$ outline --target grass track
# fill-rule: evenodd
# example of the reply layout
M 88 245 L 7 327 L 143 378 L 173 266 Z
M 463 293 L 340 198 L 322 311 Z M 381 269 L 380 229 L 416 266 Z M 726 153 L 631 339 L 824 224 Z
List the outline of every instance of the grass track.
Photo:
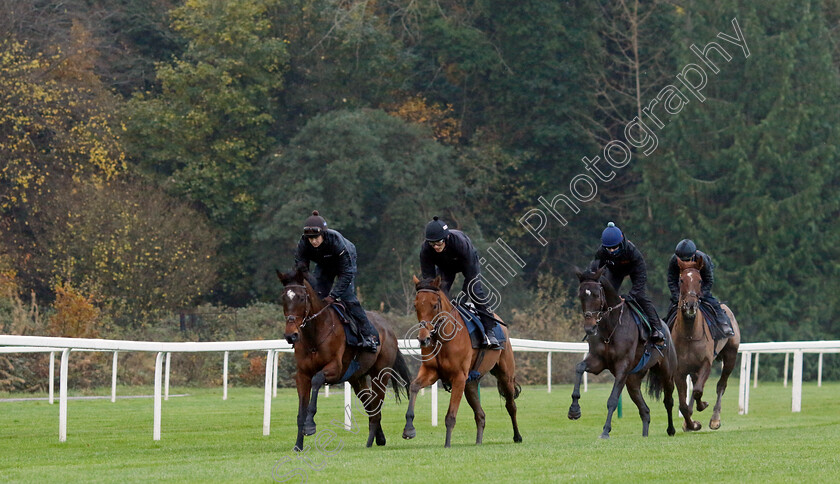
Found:
M 614 419 L 611 440 L 598 439 L 604 420 L 609 385 L 591 385 L 581 400 L 583 419 L 573 422 L 566 418 L 572 388 L 567 385 L 555 385 L 550 395 L 543 386 L 525 387 L 518 401 L 523 444 L 513 444 L 509 418 L 495 389 L 482 388 L 482 402 L 488 417 L 483 446 L 474 446 L 475 428 L 471 410 L 464 401 L 453 436 L 453 448 L 443 449 L 445 430 L 443 419 L 450 395 L 440 392 L 440 427 L 430 426 L 430 392 L 418 399 L 415 440 L 401 439 L 406 403 L 396 404 L 390 397 L 382 414 L 388 446 L 366 450 L 367 419 L 357 419 L 358 435 L 330 425 L 332 419 L 342 420 L 342 393 L 321 399 L 317 420 L 320 435 L 329 436 L 328 428 L 333 428 L 338 438 L 325 447 L 341 449 L 329 456 L 312 451 L 310 458 L 317 471 L 290 451 L 295 435 L 296 396 L 293 390 L 281 389 L 273 403 L 271 436 L 262 436 L 262 388 L 231 388 L 228 401 L 222 401 L 220 389 L 171 388 L 171 393 L 191 394 L 163 402 L 162 441 L 152 441 L 152 399 L 69 401 L 68 441 L 58 444 L 58 406 L 42 402 L 0 402 L 0 482 L 120 482 L 155 481 L 272 482 L 272 471 L 280 461 L 276 476 L 286 475 L 292 483 L 307 475 L 309 482 L 564 482 L 675 482 L 840 482 L 840 383 L 804 384 L 802 413 L 790 413 L 791 391 L 778 383 L 762 383 L 751 391 L 750 415 L 737 416 L 737 380 L 733 380 L 724 398 L 721 430 L 707 430 L 712 407 L 694 417 L 704 424 L 700 433 L 682 433 L 679 419 L 675 438 L 665 434 L 665 411 L 660 402 L 650 402 L 652 417 L 650 436 L 643 440 L 637 410 L 624 394 L 624 419 Z M 120 388 L 123 393 L 152 394 L 149 388 Z

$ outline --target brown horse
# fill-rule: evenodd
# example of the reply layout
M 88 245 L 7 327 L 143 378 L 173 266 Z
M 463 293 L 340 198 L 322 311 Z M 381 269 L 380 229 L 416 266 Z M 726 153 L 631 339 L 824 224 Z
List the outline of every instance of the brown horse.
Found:
M 473 349 L 465 323 L 445 292 L 440 289 L 440 277 L 430 280 L 421 281 L 415 276 L 416 293 L 415 306 L 419 323 L 419 339 L 421 348 L 422 362 L 417 376 L 411 384 L 409 404 L 403 438 L 410 439 L 417 435 L 413 425 L 415 401 L 420 389 L 433 384 L 439 379 L 451 386 L 450 404 L 445 418 L 446 432 L 445 447 L 450 447 L 452 431 L 455 425 L 456 417 L 462 396 L 465 396 L 474 413 L 477 429 L 476 444 L 482 443 L 485 420 L 485 414 L 481 406 L 478 391 L 479 377 L 467 381 L 471 372 L 476 372 L 482 376 L 488 371 L 496 377 L 498 390 L 506 401 L 506 408 L 511 418 L 514 432 L 513 442 L 521 442 L 516 416 L 517 409 L 515 401 L 521 390 L 514 377 L 515 364 L 507 327 L 502 326 L 506 339 L 505 348 L 500 350 Z
M 657 398 L 664 388 L 664 403 L 668 416 L 667 434 L 672 437 L 675 433 L 672 416 L 673 400 L 673 377 L 676 370 L 676 354 L 666 327 L 661 328 L 665 337 L 665 347 L 661 349 L 647 347 L 641 339 L 629 307 L 606 279 L 602 277 L 605 266 L 594 272 L 576 272 L 580 282 L 579 295 L 584 316 L 584 328 L 588 339 L 589 351 L 585 359 L 576 366 L 576 377 L 568 417 L 573 420 L 580 419 L 581 413 L 578 401 L 580 397 L 580 385 L 584 371 L 598 375 L 606 368 L 614 375 L 615 380 L 608 402 L 608 413 L 601 437 L 608 440 L 611 429 L 611 420 L 622 391 L 626 384 L 629 395 L 638 408 L 643 425 L 642 435 L 647 437 L 650 419 L 650 412 L 641 392 L 641 381 L 649 369 L 648 387 L 649 393 Z M 648 362 L 644 362 L 646 351 L 649 356 Z
M 701 428 L 700 422 L 691 420 L 694 402 L 698 412 L 707 408 L 708 403 L 702 400 L 704 386 L 710 374 L 713 361 L 722 360 L 722 372 L 717 384 L 717 400 L 709 425 L 714 431 L 720 427 L 721 398 L 726 388 L 729 376 L 735 367 L 740 340 L 740 330 L 733 313 L 725 304 L 721 306 L 730 319 L 734 335 L 714 342 L 703 313 L 699 309 L 702 280 L 699 273 L 703 267 L 704 259 L 699 258 L 695 261 L 686 262 L 678 260 L 680 271 L 679 283 L 680 291 L 677 314 L 673 326 L 672 334 L 678 357 L 676 380 L 680 411 L 685 418 L 684 430 L 695 431 Z M 687 403 L 687 375 L 691 376 L 693 387 L 691 401 Z
M 386 321 L 377 313 L 367 312 L 369 319 L 378 331 L 381 343 L 376 353 L 365 352 L 357 348 L 347 346 L 345 333 L 337 312 L 324 302 L 313 288 L 305 273 L 296 270 L 286 274 L 277 273 L 284 286 L 282 302 L 286 317 L 285 338 L 293 346 L 297 369 L 296 384 L 299 397 L 299 407 L 297 421 L 298 431 L 294 450 L 302 451 L 304 436 L 314 435 L 316 428 L 314 417 L 317 410 L 317 397 L 319 389 L 324 383 L 335 384 L 348 381 L 361 401 L 369 418 L 369 434 L 366 446 L 370 448 L 375 438 L 378 446 L 385 445 L 386 441 L 381 425 L 380 412 L 388 382 L 391 382 L 398 402 L 400 391 L 406 393 L 410 375 L 404 358 L 398 349 L 396 337 Z

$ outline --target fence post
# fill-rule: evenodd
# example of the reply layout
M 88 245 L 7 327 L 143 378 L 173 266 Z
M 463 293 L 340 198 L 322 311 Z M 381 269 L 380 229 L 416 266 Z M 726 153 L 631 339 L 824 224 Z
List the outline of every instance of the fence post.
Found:
M 344 386 L 344 403 L 345 425 L 345 429 L 352 429 L 352 424 L 351 415 L 352 409 L 351 405 L 352 401 L 351 396 L 351 385 L 345 381 Z
M 59 410 L 60 417 L 59 432 L 59 442 L 65 442 L 67 437 L 67 386 L 68 366 L 70 347 L 62 351 L 60 371 Z
M 551 394 L 552 360 L 552 353 L 548 351 L 547 356 L 547 392 Z
M 751 353 L 746 351 L 741 353 L 741 362 L 739 376 L 739 398 L 738 411 L 740 415 L 744 415 L 748 414 L 749 384 L 749 363 L 751 359 Z
M 171 357 L 171 352 L 167 352 L 166 354 L 164 388 L 164 400 L 168 402 L 169 392 L 170 371 Z
M 755 356 L 755 367 L 753 371 L 753 388 L 757 388 L 757 380 L 759 364 L 759 359 L 760 353 L 756 353 Z
M 794 356 L 792 380 L 792 412 L 801 412 L 802 375 L 803 365 L 803 352 L 799 350 L 794 351 Z
M 789 359 L 790 353 L 785 353 L 784 373 L 783 386 L 786 388 L 788 385 L 789 362 Z
M 118 351 L 114 351 L 112 365 L 112 388 L 111 401 L 113 404 L 116 400 L 117 371 L 118 369 Z
M 272 391 L 273 397 L 277 397 L 277 384 L 279 368 L 279 360 L 280 352 L 276 350 L 274 354 L 273 365 L 273 379 L 272 386 L 273 390 Z
M 432 386 L 431 391 L 431 422 L 432 426 L 438 426 L 438 383 L 439 382 L 435 381 Z
M 819 353 L 818 360 L 818 387 L 821 387 L 822 380 L 823 358 L 823 353 Z
M 271 389 L 271 384 L 273 380 L 272 372 L 273 366 L 272 362 L 274 355 L 274 350 L 268 350 L 265 367 L 265 372 L 264 405 L 263 436 L 268 436 L 270 433 L 271 405 L 272 396 Z
M 227 400 L 228 380 L 228 370 L 229 352 L 225 350 L 224 354 L 223 367 L 223 400 Z
M 50 352 L 49 381 L 49 403 L 51 406 L 54 402 L 54 373 L 55 363 L 54 358 L 55 352 Z
M 154 410 L 153 433 L 153 440 L 159 441 L 161 437 L 161 392 L 162 380 L 163 352 L 158 352 L 156 357 L 155 366 L 154 395 Z

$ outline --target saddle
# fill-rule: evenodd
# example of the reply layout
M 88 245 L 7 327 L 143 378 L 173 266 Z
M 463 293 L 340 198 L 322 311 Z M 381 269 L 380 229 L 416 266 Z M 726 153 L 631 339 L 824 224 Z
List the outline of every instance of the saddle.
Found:
M 473 305 L 459 304 L 455 306 L 460 314 L 466 325 L 471 341 L 472 348 L 479 349 L 484 341 L 484 327 L 481 321 L 480 317 L 475 309 Z M 506 340 L 504 333 L 501 327 L 501 322 L 497 320 L 494 329 L 494 334 L 500 343 L 504 343 Z
M 652 330 L 651 322 L 648 319 L 646 314 L 642 309 L 638 302 L 631 296 L 627 295 L 625 298 L 625 303 L 633 316 L 635 322 L 640 334 L 641 339 L 645 341 L 649 340 L 649 337 Z
M 701 298 L 699 308 L 703 315 L 712 335 L 712 339 L 716 341 L 729 338 L 723 332 L 714 307 L 711 303 Z M 679 308 L 675 303 L 670 309 L 666 321 L 668 328 L 672 330 Z M 723 317 L 728 317 L 724 312 Z
M 359 327 L 362 323 L 351 316 L 350 312 L 342 301 L 336 301 L 331 305 L 338 315 L 345 333 L 345 338 L 348 346 L 362 346 L 362 339 Z

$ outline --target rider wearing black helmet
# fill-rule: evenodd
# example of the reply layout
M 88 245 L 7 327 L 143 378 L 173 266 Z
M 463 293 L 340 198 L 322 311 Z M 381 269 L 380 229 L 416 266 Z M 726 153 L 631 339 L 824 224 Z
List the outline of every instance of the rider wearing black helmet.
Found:
M 623 233 L 613 222 L 609 222 L 607 226 L 602 233 L 601 244 L 595 255 L 596 259 L 592 261 L 591 267 L 595 269 L 605 265 L 607 269 L 604 274 L 617 292 L 625 277 L 629 275 L 632 286 L 628 295 L 633 298 L 647 315 L 651 328 L 650 340 L 655 343 L 664 342 L 664 336 L 659 327 L 660 319 L 655 308 L 646 293 L 646 266 L 644 258 L 641 253 L 632 242 L 626 239 Z
M 484 292 L 480 280 L 476 280 L 480 274 L 479 256 L 468 236 L 459 230 L 449 229 L 447 225 L 436 216 L 427 225 L 425 231 L 425 240 L 421 248 L 420 255 L 421 273 L 424 278 L 434 278 L 436 274 L 441 276 L 441 289 L 448 295 L 456 275 L 460 272 L 464 277 L 463 290 L 473 303 L 478 313 L 485 331 L 485 346 L 490 349 L 502 349 L 501 345 L 493 332 L 496 322 L 492 314 L 486 306 L 487 297 Z
M 676 308 L 679 298 L 679 279 L 680 269 L 678 263 L 678 259 L 685 261 L 691 261 L 699 258 L 703 259 L 703 265 L 700 271 L 702 282 L 701 288 L 702 294 L 700 298 L 711 305 L 714 309 L 717 322 L 725 337 L 733 336 L 734 332 L 729 319 L 718 300 L 711 293 L 714 280 L 714 264 L 709 256 L 696 248 L 696 244 L 691 239 L 683 239 L 676 246 L 674 255 L 670 259 L 667 272 L 668 286 L 671 294 L 669 312 L 669 322 L 672 314 L 676 314 Z
M 354 280 L 356 273 L 356 261 L 357 255 L 355 245 L 336 231 L 328 228 L 325 220 L 316 209 L 304 224 L 303 235 L 298 244 L 295 254 L 296 266 L 307 271 L 311 260 L 317 264 L 314 274 L 316 282 L 315 289 L 328 305 L 340 299 L 355 319 L 361 323 L 359 328 L 362 338 L 362 349 L 375 353 L 378 343 L 375 336 L 377 332 L 368 319 L 355 294 Z

